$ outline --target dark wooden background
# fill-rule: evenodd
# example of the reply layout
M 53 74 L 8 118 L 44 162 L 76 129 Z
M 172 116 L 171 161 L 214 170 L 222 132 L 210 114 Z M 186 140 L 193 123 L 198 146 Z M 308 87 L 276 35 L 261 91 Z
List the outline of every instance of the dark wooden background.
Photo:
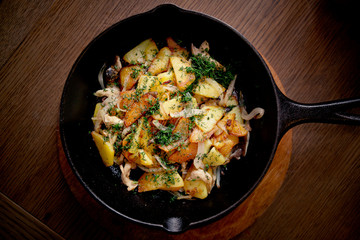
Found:
M 75 199 L 65 181 L 58 160 L 56 131 L 59 119 L 59 107 L 62 90 L 68 74 L 76 58 L 92 39 L 111 25 L 129 16 L 149 10 L 166 1 L 80 0 L 2 0 L 0 4 L 0 188 L 1 195 L 0 216 L 0 238 L 21 238 L 47 239 L 61 237 L 68 239 L 112 239 L 112 235 L 94 221 Z M 346 0 L 243 0 L 235 1 L 176 0 L 168 1 L 181 7 L 209 14 L 231 25 L 246 37 L 266 58 L 275 70 L 283 84 L 288 97 L 299 102 L 310 103 L 360 96 L 360 47 L 358 10 L 354 1 Z M 273 204 L 251 227 L 233 239 L 360 239 L 360 127 L 323 124 L 305 124 L 293 128 L 293 151 L 287 176 Z

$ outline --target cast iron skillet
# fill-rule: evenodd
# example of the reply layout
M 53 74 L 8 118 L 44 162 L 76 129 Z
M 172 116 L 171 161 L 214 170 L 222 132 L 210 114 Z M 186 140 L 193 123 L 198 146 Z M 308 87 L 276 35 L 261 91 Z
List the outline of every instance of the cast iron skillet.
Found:
M 300 104 L 285 97 L 276 86 L 267 65 L 253 46 L 233 28 L 218 20 L 203 14 L 181 9 L 175 5 L 161 5 L 150 11 L 126 19 L 114 25 L 95 38 L 81 54 L 72 68 L 65 85 L 61 101 L 60 114 L 60 132 L 65 154 L 75 174 L 86 189 L 98 202 L 117 215 L 138 223 L 165 229 L 170 232 L 182 232 L 189 228 L 214 221 L 232 210 L 248 197 L 265 174 L 271 162 L 280 139 L 287 130 L 297 124 L 307 122 L 317 122 L 355 124 L 360 124 L 360 117 L 343 112 L 347 109 L 360 106 L 360 99 L 345 100 L 318 104 Z M 170 193 L 162 192 L 136 194 L 127 191 L 121 183 L 119 169 L 115 167 L 108 168 L 104 167 L 89 133 L 93 128 L 91 120 L 96 100 L 92 93 L 101 88 L 96 77 L 103 64 L 112 60 L 115 55 L 122 56 L 135 45 L 150 37 L 161 43 L 169 36 L 182 40 L 182 46 L 190 46 L 190 42 L 198 46 L 205 40 L 209 41 L 211 56 L 223 63 L 232 64 L 238 76 L 236 89 L 242 91 L 247 108 L 263 107 L 266 113 L 262 119 L 251 121 L 252 131 L 247 156 L 239 161 L 232 160 L 221 180 L 221 188 L 213 190 L 207 199 L 191 201 L 171 201 Z

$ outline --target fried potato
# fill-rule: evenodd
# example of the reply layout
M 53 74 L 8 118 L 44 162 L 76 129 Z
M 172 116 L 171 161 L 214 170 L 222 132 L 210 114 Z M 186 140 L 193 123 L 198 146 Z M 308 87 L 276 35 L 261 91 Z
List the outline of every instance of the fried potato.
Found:
M 162 48 L 153 60 L 149 68 L 148 69 L 148 73 L 153 74 L 151 75 L 156 75 L 160 73 L 168 71 L 169 65 L 169 61 L 171 54 L 171 52 L 169 48 L 167 47 L 163 47 L 165 48 Z
M 137 102 L 134 102 L 129 110 L 126 112 L 124 120 L 125 126 L 128 127 L 132 124 L 138 119 L 155 103 L 155 99 L 150 93 L 146 93 L 139 98 L 141 99 Z
M 91 134 L 97 148 L 99 152 L 103 162 L 106 167 L 112 166 L 114 162 L 114 157 L 115 151 L 113 145 L 109 143 L 110 142 L 104 140 L 104 136 L 94 131 L 92 131 Z
M 133 88 L 133 87 L 137 82 L 140 77 L 143 73 L 143 69 L 139 66 L 138 65 L 134 65 L 132 66 L 128 66 L 121 68 L 120 73 L 120 83 L 123 89 L 124 88 L 125 90 L 129 90 Z
M 170 62 L 173 68 L 177 85 L 180 90 L 183 91 L 195 81 L 195 74 L 191 72 L 188 72 L 186 68 L 191 67 L 191 63 L 188 61 L 180 57 L 179 57 L 174 56 L 170 58 Z
M 196 117 L 195 119 L 195 123 L 199 129 L 200 129 L 205 133 L 206 133 L 212 130 L 220 119 L 221 119 L 225 112 L 225 111 L 222 107 L 216 106 L 206 106 L 201 109 L 205 110 L 205 114 L 200 117 Z
M 167 172 L 160 172 L 154 173 L 146 172 L 142 175 L 138 181 L 138 190 L 139 192 L 143 192 L 155 190 L 159 189 L 162 190 L 173 191 L 177 191 L 184 186 L 184 183 L 182 177 L 175 171 L 171 171 Z

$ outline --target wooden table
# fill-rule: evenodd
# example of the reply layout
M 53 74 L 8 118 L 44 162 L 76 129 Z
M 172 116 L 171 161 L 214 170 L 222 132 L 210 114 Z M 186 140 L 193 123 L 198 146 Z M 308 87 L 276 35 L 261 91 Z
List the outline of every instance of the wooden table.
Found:
M 61 93 L 68 74 L 76 58 L 92 39 L 111 25 L 129 16 L 149 10 L 165 1 L 141 1 L 32 0 L 5 0 L 0 2 L 0 114 L 2 123 L 0 127 L 0 238 L 69 239 L 112 239 L 112 235 L 91 218 L 74 197 L 66 183 L 59 164 L 57 149 L 57 132 Z M 209 14 L 231 25 L 252 42 L 274 68 L 283 84 L 288 97 L 299 102 L 309 103 L 353 97 L 360 97 L 360 40 L 357 36 L 358 30 L 355 1 L 295 0 L 264 1 L 260 0 L 222 1 L 186 0 L 182 1 L 168 1 L 181 7 Z M 322 124 L 306 124 L 293 128 L 292 154 L 287 176 L 272 205 L 253 225 L 233 239 L 360 239 L 360 127 Z

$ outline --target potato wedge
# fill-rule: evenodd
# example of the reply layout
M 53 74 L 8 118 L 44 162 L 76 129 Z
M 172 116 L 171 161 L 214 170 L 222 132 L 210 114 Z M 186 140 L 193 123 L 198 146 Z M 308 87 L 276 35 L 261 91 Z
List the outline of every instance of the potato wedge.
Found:
M 176 85 L 175 80 L 175 76 L 174 71 L 169 69 L 167 72 L 164 72 L 157 75 L 158 79 L 160 83 L 161 84 L 169 84 Z
M 152 138 L 154 137 L 152 132 L 150 123 L 147 121 L 143 121 L 141 124 L 139 139 L 140 144 L 143 149 L 149 154 L 152 155 L 155 153 L 156 145 L 153 143 L 149 143 Z
M 226 105 L 227 107 L 232 106 L 238 106 L 238 104 L 239 104 L 236 96 L 235 95 L 231 95 L 229 100 L 226 102 Z
M 149 68 L 148 69 L 148 73 L 152 74 L 153 75 L 157 75 L 160 73 L 168 71 L 169 65 L 169 61 L 171 54 L 171 52 L 169 48 L 167 47 L 163 47 L 156 56 L 153 60 Z
M 131 125 L 145 113 L 150 107 L 154 105 L 155 101 L 155 99 L 151 94 L 147 93 L 140 97 L 140 99 L 138 102 L 134 102 L 129 110 L 126 112 L 124 120 L 125 126 L 128 127 Z
M 229 113 L 228 111 L 229 115 L 231 113 L 235 113 L 235 120 L 241 123 L 242 125 L 244 122 L 242 118 L 241 117 L 241 113 L 240 108 L 241 107 L 237 106 L 233 108 L 232 109 Z
M 163 102 L 164 113 L 169 116 L 170 116 L 170 113 L 174 113 L 179 112 L 183 110 L 184 106 L 180 99 L 181 98 L 173 98 L 173 99 Z
M 140 120 L 139 125 L 134 133 L 131 133 L 126 136 L 123 140 L 122 143 L 123 147 L 126 147 L 128 152 L 131 154 L 136 154 L 139 148 L 140 144 L 140 134 L 142 122 Z M 137 157 L 136 155 L 131 157 L 133 157 L 133 158 Z M 130 160 L 129 158 L 128 160 Z
M 168 153 L 169 152 L 179 147 L 183 147 L 181 146 L 187 143 L 185 142 L 188 138 L 190 134 L 189 126 L 190 124 L 190 120 L 187 118 L 182 117 L 182 118 L 179 119 L 173 131 L 172 132 L 173 135 L 177 135 L 181 138 L 177 141 L 171 144 L 167 145 L 159 145 L 158 147 L 162 150 Z
M 190 133 L 189 127 L 190 123 L 190 120 L 187 118 L 182 117 L 182 118 L 179 119 L 172 133 L 175 134 L 179 134 L 181 139 L 185 140 L 189 137 Z
M 156 161 L 156 160 L 151 154 L 146 151 L 142 149 L 139 149 L 137 153 L 139 157 L 138 156 L 139 162 L 136 162 L 139 164 L 146 167 L 152 167 Z
M 184 147 L 180 147 L 180 149 L 172 154 L 168 159 L 170 163 L 181 163 L 186 162 L 192 159 L 194 159 L 197 153 L 198 144 L 196 143 L 191 143 Z
M 102 104 L 101 103 L 97 103 L 95 106 L 93 117 L 95 118 L 100 110 L 102 109 Z M 96 120 L 92 120 L 93 122 L 94 125 L 96 121 Z
M 208 181 L 208 186 L 201 178 L 189 179 L 192 173 L 192 171 L 196 171 L 193 164 L 189 169 L 187 175 L 185 176 L 184 183 L 184 188 L 185 192 L 193 197 L 200 198 L 198 199 L 203 199 L 207 197 L 210 191 L 211 184 Z M 212 169 L 210 168 L 205 172 L 208 174 L 212 175 Z
M 200 117 L 196 117 L 195 119 L 195 123 L 198 127 L 200 129 L 205 133 L 206 133 L 212 130 L 220 119 L 221 119 L 225 112 L 225 111 L 222 107 L 216 106 L 206 106 L 202 108 L 202 109 L 206 111 L 205 114 Z
M 226 89 L 212 78 L 206 78 L 201 80 L 200 80 L 197 86 L 193 91 L 193 93 L 194 93 L 201 96 L 209 98 L 218 98 Z
M 170 58 L 170 62 L 173 68 L 177 85 L 181 92 L 182 91 L 183 91 L 195 81 L 195 74 L 191 72 L 187 72 L 187 67 L 191 67 L 191 63 L 188 61 L 180 57 L 179 57 L 174 56 Z
M 219 128 L 223 130 L 226 129 L 227 131 L 231 131 L 234 125 L 235 117 L 235 113 L 230 113 L 230 112 L 226 114 L 225 115 L 217 124 L 218 127 L 219 125 Z
M 226 132 L 222 132 L 220 135 L 216 136 L 215 136 L 211 138 L 212 144 L 214 146 L 218 149 L 222 148 L 226 143 L 226 139 L 228 138 L 229 134 Z
M 217 166 L 222 165 L 225 163 L 226 159 L 215 147 L 212 147 L 208 154 L 202 159 L 203 163 L 208 166 Z
M 233 127 L 230 132 L 230 134 L 231 134 L 238 137 L 242 137 L 247 135 L 248 131 L 244 128 L 240 122 L 235 120 L 234 123 Z
M 224 156 L 226 157 L 230 155 L 231 152 L 233 147 L 237 144 L 239 143 L 239 138 L 233 135 L 228 135 L 228 138 L 223 141 L 224 143 L 222 147 L 221 148 L 217 148 L 220 153 Z
M 184 186 L 184 183 L 182 177 L 175 171 L 169 171 L 169 172 L 147 173 L 149 172 L 144 173 L 140 178 L 138 181 L 138 190 L 139 192 L 143 192 L 155 190 L 159 189 L 162 190 L 173 191 L 177 191 Z
M 135 89 L 131 90 L 130 90 L 122 92 L 120 94 L 121 99 L 119 103 L 119 107 L 122 109 L 126 110 L 130 109 L 130 108 L 135 101 L 136 99 Z
M 145 64 L 148 66 L 156 56 L 157 55 L 159 51 L 157 46 L 155 42 L 152 39 L 148 44 L 145 50 Z
M 159 82 L 157 77 L 155 76 L 141 75 L 138 81 L 137 90 L 141 92 L 143 94 L 149 92 L 151 88 L 155 86 L 160 85 L 160 82 Z
M 184 188 L 185 192 L 193 197 L 195 197 L 201 199 L 205 199 L 208 195 L 208 193 L 206 185 L 202 180 L 186 180 L 185 178 L 184 183 Z
M 150 38 L 145 40 L 132 49 L 124 55 L 123 59 L 128 63 L 133 65 L 138 64 L 136 65 L 146 64 L 146 65 L 150 63 L 155 57 L 158 51 L 158 49 L 155 42 Z
M 103 139 L 105 138 L 100 134 L 94 131 L 92 131 L 91 134 L 97 148 L 99 152 L 103 162 L 106 167 L 112 166 L 114 162 L 114 157 L 115 151 L 113 145 Z
M 202 142 L 206 140 L 206 136 L 205 136 L 204 132 L 197 127 L 195 127 L 192 132 L 190 136 L 189 141 L 192 143 L 197 143 Z
M 187 50 L 176 43 L 173 38 L 169 37 L 166 40 L 169 48 L 173 54 L 173 56 L 181 57 L 187 59 L 189 56 L 189 52 Z
M 137 82 L 140 77 L 143 73 L 143 69 L 139 66 L 137 65 L 133 65 L 135 66 L 128 66 L 121 68 L 120 73 L 120 83 L 122 88 L 126 90 L 130 90 Z

